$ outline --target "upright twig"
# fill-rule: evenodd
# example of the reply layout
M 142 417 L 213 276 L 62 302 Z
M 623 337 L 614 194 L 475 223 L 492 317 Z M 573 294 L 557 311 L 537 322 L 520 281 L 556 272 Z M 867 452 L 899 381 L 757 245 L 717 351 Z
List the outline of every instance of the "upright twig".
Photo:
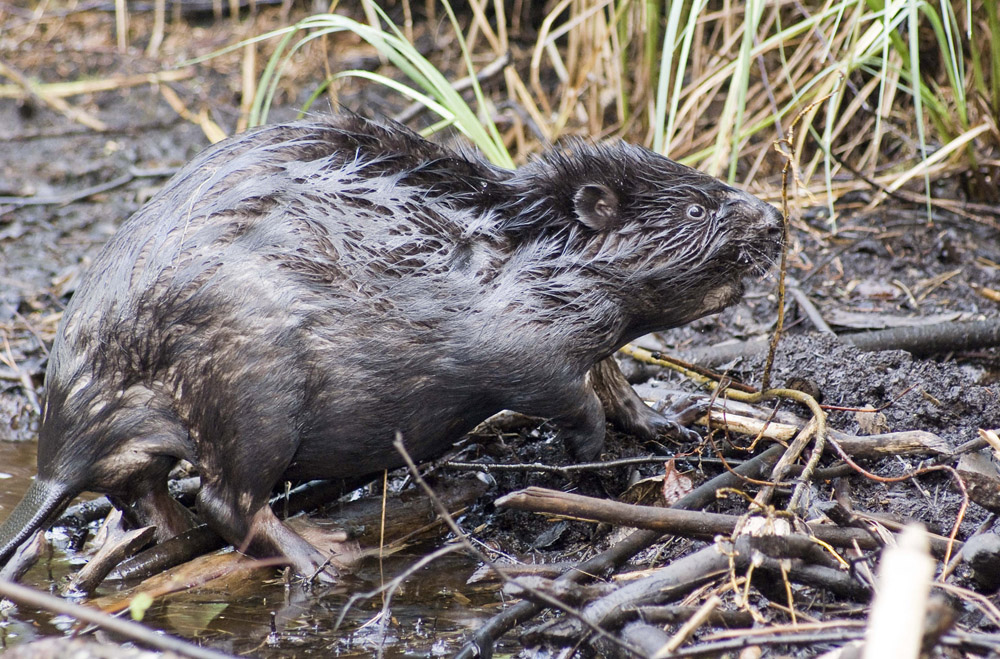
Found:
M 790 215 L 788 199 L 788 183 L 789 175 L 796 160 L 795 142 L 795 133 L 797 124 L 816 107 L 832 96 L 834 92 L 832 91 L 811 103 L 797 114 L 790 124 L 786 136 L 777 140 L 773 144 L 775 150 L 785 161 L 782 170 L 782 184 L 781 189 L 783 224 L 783 247 L 781 254 L 778 283 L 778 303 L 776 326 L 770 342 L 769 349 L 762 377 L 761 391 L 770 389 L 770 378 L 776 351 L 783 329 L 785 303 L 788 243 L 790 234 Z

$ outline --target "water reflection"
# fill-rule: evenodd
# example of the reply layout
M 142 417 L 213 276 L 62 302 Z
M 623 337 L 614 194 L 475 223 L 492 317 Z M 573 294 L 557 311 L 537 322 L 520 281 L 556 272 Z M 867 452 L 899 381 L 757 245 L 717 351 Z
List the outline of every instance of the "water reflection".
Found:
M 388 616 L 382 616 L 382 597 L 354 602 L 338 629 L 336 623 L 352 594 L 371 591 L 407 569 L 439 545 L 433 544 L 385 558 L 381 572 L 376 559 L 369 559 L 332 586 L 320 586 L 310 590 L 286 585 L 274 570 L 257 570 L 236 581 L 211 582 L 195 590 L 157 597 L 142 622 L 164 631 L 226 652 L 264 657 L 309 656 L 375 656 L 381 645 L 385 657 L 438 656 L 455 652 L 468 630 L 475 629 L 494 612 L 499 603 L 496 585 L 467 586 L 465 582 L 477 567 L 477 562 L 457 552 L 441 557 L 406 580 L 393 595 Z M 23 608 L 0 610 L 0 650 L 45 636 L 70 634 L 75 628 L 74 621 Z M 5 518 L 20 499 L 35 473 L 35 443 L 0 443 L 0 472 L 6 475 L 0 481 L 0 519 Z M 24 583 L 43 590 L 50 590 L 78 567 L 85 557 L 66 551 L 67 538 L 59 531 L 48 534 L 54 548 L 27 573 Z M 96 595 L 113 595 L 114 588 L 106 584 Z

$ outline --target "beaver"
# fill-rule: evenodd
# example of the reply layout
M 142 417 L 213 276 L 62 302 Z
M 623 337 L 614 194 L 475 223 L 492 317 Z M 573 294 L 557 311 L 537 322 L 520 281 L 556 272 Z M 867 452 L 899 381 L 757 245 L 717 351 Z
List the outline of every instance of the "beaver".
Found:
M 505 409 L 550 420 L 576 459 L 594 459 L 603 448 L 606 417 L 645 437 L 681 429 L 680 417 L 660 415 L 642 403 L 609 359 L 620 346 L 644 333 L 675 327 L 723 309 L 741 297 L 745 277 L 764 274 L 781 248 L 782 218 L 774 207 L 697 171 L 629 143 L 574 143 L 554 148 L 514 171 L 493 166 L 475 154 L 427 141 L 399 124 L 344 113 L 321 119 L 261 127 L 211 146 L 178 172 L 152 200 L 124 223 L 96 258 L 64 312 L 47 366 L 36 481 L 0 529 L 0 566 L 31 533 L 51 522 L 73 497 L 86 490 L 106 493 L 133 524 L 154 525 L 160 541 L 187 530 L 195 520 L 167 494 L 166 477 L 179 459 L 190 461 L 201 476 L 196 515 L 229 542 L 255 556 L 283 556 L 299 574 L 312 575 L 326 564 L 323 554 L 276 517 L 267 500 L 278 482 L 372 475 L 404 464 L 392 444 L 398 433 L 415 461 L 437 456 L 480 422 Z

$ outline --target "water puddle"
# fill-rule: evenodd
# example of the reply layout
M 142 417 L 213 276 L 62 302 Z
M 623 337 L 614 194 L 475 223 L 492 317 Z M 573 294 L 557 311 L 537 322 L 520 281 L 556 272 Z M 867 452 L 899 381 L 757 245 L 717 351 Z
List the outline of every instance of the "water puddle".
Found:
M 441 540 L 384 558 L 380 569 L 377 558 L 368 559 L 333 586 L 319 586 L 310 591 L 287 585 L 274 570 L 257 570 L 241 578 L 208 583 L 196 589 L 157 597 L 142 622 L 165 632 L 229 653 L 262 657 L 317 656 L 372 657 L 382 648 L 384 657 L 441 656 L 454 653 L 468 633 L 496 612 L 501 601 L 495 584 L 469 586 L 466 581 L 479 564 L 458 552 L 443 556 L 404 580 L 392 596 L 385 616 L 382 595 L 356 601 L 344 612 L 353 595 L 377 590 L 378 586 L 405 572 L 425 554 L 436 550 Z M 76 630 L 75 620 L 20 607 L 0 609 L 0 650 L 47 636 L 65 636 Z M 0 443 L 0 519 L 7 517 L 35 474 L 35 443 Z M 85 557 L 67 550 L 69 538 L 58 531 L 49 533 L 52 551 L 40 559 L 22 581 L 27 585 L 51 592 L 86 561 Z M 97 596 L 114 595 L 114 586 L 103 585 Z

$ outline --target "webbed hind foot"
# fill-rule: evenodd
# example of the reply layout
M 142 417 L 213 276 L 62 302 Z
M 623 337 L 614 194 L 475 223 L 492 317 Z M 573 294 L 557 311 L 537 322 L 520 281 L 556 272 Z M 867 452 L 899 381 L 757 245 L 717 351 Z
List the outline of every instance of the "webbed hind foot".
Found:
M 696 431 L 687 427 L 708 410 L 707 402 L 686 397 L 676 401 L 664 411 L 657 411 L 644 402 L 627 381 L 612 357 L 608 357 L 593 367 L 588 375 L 590 383 L 601 402 L 608 420 L 624 431 L 646 440 L 653 440 L 665 434 L 686 442 L 700 441 L 701 435 Z
M 211 527 L 239 551 L 261 559 L 275 559 L 275 564 L 290 565 L 298 575 L 310 581 L 334 582 L 341 568 L 349 562 L 346 558 L 350 553 L 344 544 L 347 534 L 324 532 L 320 529 L 304 529 L 301 535 L 279 519 L 265 500 L 256 510 L 251 509 L 247 511 L 226 504 L 226 498 L 218 496 L 212 487 L 203 486 L 198 495 L 198 512 Z M 295 526 L 302 526 L 302 522 L 296 521 Z M 315 541 L 315 544 L 306 539 L 303 535 Z
M 358 552 L 355 544 L 349 542 L 346 532 L 325 530 L 309 523 L 303 519 L 296 519 L 287 524 L 278 519 L 269 506 L 265 506 L 252 516 L 245 552 L 263 558 L 270 556 L 283 556 L 296 573 L 307 581 L 335 582 L 342 569 L 352 563 Z

